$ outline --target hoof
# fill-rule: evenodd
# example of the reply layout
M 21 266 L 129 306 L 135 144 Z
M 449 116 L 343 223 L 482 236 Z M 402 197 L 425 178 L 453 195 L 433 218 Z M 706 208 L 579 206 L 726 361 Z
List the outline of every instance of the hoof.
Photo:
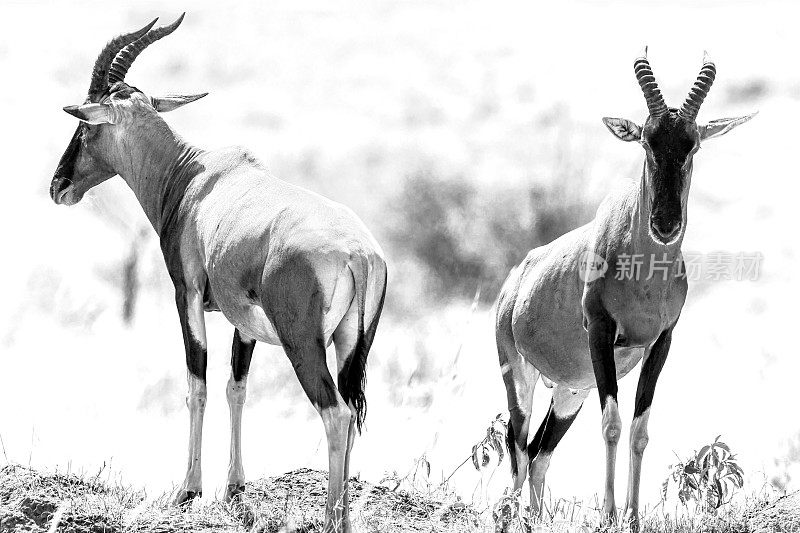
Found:
M 613 529 L 617 526 L 618 520 L 617 513 L 613 511 L 603 511 L 598 528 L 599 531 L 607 531 Z
M 623 525 L 629 529 L 631 533 L 640 533 L 640 525 L 638 513 L 629 511 L 627 511 L 625 517 L 623 521 Z
M 245 491 L 245 484 L 237 484 L 228 484 L 226 490 L 224 501 L 229 503 L 240 499 L 240 495 L 242 495 Z
M 323 526 L 322 533 L 352 533 L 352 530 L 349 521 L 338 521 L 334 523 L 325 521 L 327 522 Z
M 181 489 L 175 498 L 173 502 L 174 506 L 182 507 L 190 504 L 193 499 L 202 497 L 202 491 L 192 491 Z

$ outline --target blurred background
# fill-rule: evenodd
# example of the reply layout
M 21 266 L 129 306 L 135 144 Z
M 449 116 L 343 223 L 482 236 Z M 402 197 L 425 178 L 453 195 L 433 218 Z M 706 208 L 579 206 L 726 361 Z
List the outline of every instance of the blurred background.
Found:
M 720 434 L 738 454 L 752 491 L 770 483 L 782 489 L 800 488 L 800 418 L 797 414 L 800 359 L 794 339 L 798 290 L 794 124 L 800 119 L 800 76 L 797 71 L 796 7 L 790 2 L 681 1 L 671 6 L 639 1 L 493 2 L 481 1 L 310 1 L 164 3 L 160 2 L 0 3 L 0 101 L 4 122 L 0 137 L 4 175 L 0 206 L 2 304 L 0 308 L 0 433 L 5 461 L 95 473 L 104 463 L 125 481 L 157 493 L 184 479 L 188 431 L 184 355 L 172 290 L 154 234 L 133 195 L 119 177 L 95 188 L 74 208 L 55 207 L 48 195 L 49 180 L 77 124 L 61 108 L 84 100 L 94 59 L 107 40 L 159 16 L 165 24 L 187 10 L 182 28 L 141 55 L 126 80 L 149 94 L 210 92 L 210 96 L 165 117 L 186 139 L 205 149 L 237 144 L 249 147 L 278 176 L 347 204 L 366 222 L 386 251 L 390 269 L 386 308 L 368 366 L 369 413 L 365 432 L 355 445 L 352 470 L 370 481 L 410 472 L 421 455 L 430 461 L 432 482 L 450 474 L 469 454 L 493 417 L 507 408 L 495 350 L 491 306 L 510 267 L 534 248 L 591 219 L 602 195 L 623 180 L 639 178 L 643 155 L 638 145 L 616 141 L 599 121 L 605 115 L 643 121 L 647 111 L 631 67 L 644 44 L 668 104 L 679 107 L 699 69 L 704 48 L 717 63 L 718 78 L 700 113 L 700 121 L 761 111 L 755 120 L 703 148 L 696 158 L 684 251 L 763 254 L 758 281 L 693 281 L 654 403 L 642 488 L 642 501 L 654 505 L 670 463 Z M 243 428 L 245 469 L 250 480 L 303 466 L 328 467 L 323 428 L 279 347 L 256 347 Z M 553 496 L 591 498 L 602 488 L 604 461 L 596 391 L 554 455 L 548 481 Z M 209 314 L 209 401 L 205 419 L 204 486 L 206 498 L 220 493 L 225 484 L 229 429 L 225 395 L 232 328 L 220 314 Z M 450 481 L 465 501 L 492 502 L 510 482 L 508 461 L 479 473 L 465 466 Z M 621 382 L 620 401 L 626 428 L 632 412 L 638 369 Z M 620 446 L 617 498 L 624 499 L 628 451 Z M 550 390 L 537 387 L 534 424 L 545 414 Z

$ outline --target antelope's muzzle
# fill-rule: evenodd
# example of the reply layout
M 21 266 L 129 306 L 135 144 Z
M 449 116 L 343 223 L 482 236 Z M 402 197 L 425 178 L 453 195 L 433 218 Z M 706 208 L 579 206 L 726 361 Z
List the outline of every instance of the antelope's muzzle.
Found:
M 72 205 L 81 199 L 75 193 L 75 187 L 73 179 L 75 171 L 75 167 L 81 145 L 81 125 L 79 125 L 76 130 L 66 150 L 60 160 L 51 182 L 50 189 L 50 195 L 52 200 L 57 204 L 61 204 Z
M 680 235 L 682 227 L 682 223 L 680 219 L 665 219 L 651 216 L 650 225 L 651 232 L 654 238 L 664 244 L 671 244 Z

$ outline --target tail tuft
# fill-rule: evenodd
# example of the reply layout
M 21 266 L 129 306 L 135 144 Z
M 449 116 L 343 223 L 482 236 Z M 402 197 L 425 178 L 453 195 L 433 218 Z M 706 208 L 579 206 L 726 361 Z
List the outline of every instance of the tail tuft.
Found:
M 360 434 L 366 415 L 366 411 L 367 405 L 364 391 L 366 382 L 366 366 L 368 351 L 365 347 L 364 336 L 360 333 L 355 349 L 348 362 L 342 370 L 339 376 L 339 389 L 342 396 L 347 403 L 355 408 L 356 412 L 356 424 Z

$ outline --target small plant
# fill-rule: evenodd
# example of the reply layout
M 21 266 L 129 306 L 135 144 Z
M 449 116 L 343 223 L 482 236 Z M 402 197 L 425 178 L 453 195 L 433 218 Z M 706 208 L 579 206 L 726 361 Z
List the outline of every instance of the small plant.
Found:
M 502 462 L 504 457 L 504 445 L 507 428 L 507 424 L 502 418 L 502 414 L 498 414 L 489 426 L 485 437 L 478 443 L 473 446 L 472 453 L 472 460 L 474 468 L 479 471 L 488 465 L 491 460 L 491 453 L 492 449 L 498 456 L 498 464 Z
M 453 476 L 471 459 L 474 467 L 479 471 L 487 466 L 491 461 L 491 452 L 493 451 L 497 454 L 498 464 L 503 461 L 505 454 L 504 444 L 507 428 L 507 423 L 502 419 L 502 414 L 498 414 L 492 421 L 487 429 L 486 436 L 479 442 L 472 447 L 472 453 L 467 457 L 443 480 L 439 486 L 440 488 L 446 485 Z
M 669 476 L 665 480 L 662 485 L 662 497 L 665 501 L 671 480 L 677 487 L 679 500 L 685 505 L 692 501 L 701 509 L 712 514 L 716 514 L 719 508 L 730 501 L 735 491 L 742 488 L 744 479 L 743 472 L 729 446 L 717 437 L 712 443 L 704 446 L 686 461 L 680 461 L 673 466 Z
M 529 531 L 531 526 L 528 510 L 523 507 L 520 488 L 511 492 L 507 487 L 503 495 L 493 509 L 492 516 L 496 533 L 506 533 L 514 524 L 518 525 L 521 531 Z

